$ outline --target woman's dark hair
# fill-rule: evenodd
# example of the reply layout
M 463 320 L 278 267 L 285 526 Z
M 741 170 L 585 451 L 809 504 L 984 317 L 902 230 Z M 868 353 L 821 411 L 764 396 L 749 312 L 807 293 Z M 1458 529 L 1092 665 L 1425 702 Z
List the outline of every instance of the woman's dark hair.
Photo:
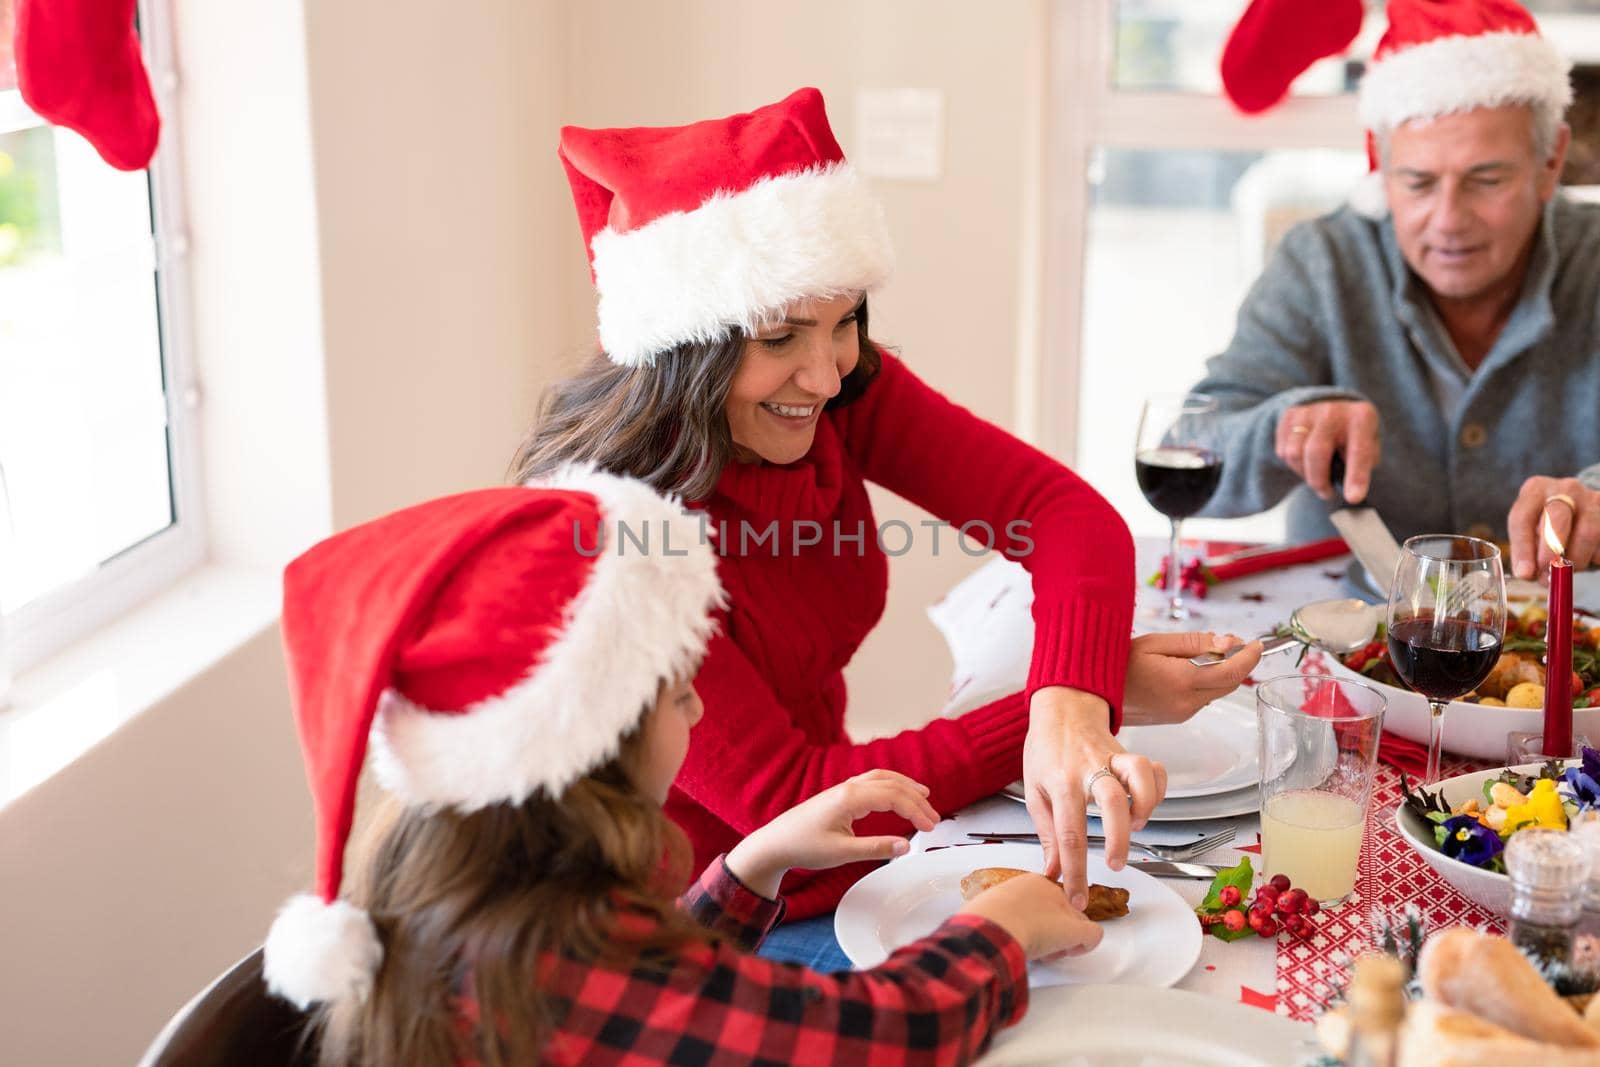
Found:
M 736 328 L 726 340 L 681 345 L 658 355 L 653 366 L 628 367 L 613 363 L 602 351 L 593 355 L 575 375 L 556 383 L 545 392 L 535 428 L 520 446 L 510 467 L 511 480 L 519 484 L 573 462 L 589 462 L 609 472 L 638 478 L 659 491 L 694 501 L 707 498 L 734 452 L 724 406 L 748 336 Z M 878 349 L 869 338 L 867 302 L 864 298 L 856 311 L 860 356 L 856 368 L 843 379 L 840 393 L 827 403 L 825 411 L 843 407 L 859 398 L 882 366 Z
M 384 949 L 382 964 L 365 1001 L 345 1000 L 319 1007 L 308 1036 L 322 1067 L 448 1067 L 467 1060 L 494 1067 L 535 1063 L 561 1018 L 561 999 L 572 991 L 549 989 L 540 979 L 541 967 L 555 955 L 636 967 L 642 960 L 669 960 L 677 947 L 706 942 L 710 935 L 679 912 L 669 887 L 686 884 L 692 851 L 684 834 L 638 786 L 646 755 L 642 727 L 624 737 L 618 758 L 579 779 L 556 801 L 539 791 L 520 805 L 493 805 L 467 814 L 402 806 L 390 796 L 356 840 L 347 897 L 371 916 Z M 625 913 L 650 918 L 648 934 L 621 933 L 616 920 Z M 476 1003 L 475 1019 L 465 1026 L 460 998 L 469 993 Z

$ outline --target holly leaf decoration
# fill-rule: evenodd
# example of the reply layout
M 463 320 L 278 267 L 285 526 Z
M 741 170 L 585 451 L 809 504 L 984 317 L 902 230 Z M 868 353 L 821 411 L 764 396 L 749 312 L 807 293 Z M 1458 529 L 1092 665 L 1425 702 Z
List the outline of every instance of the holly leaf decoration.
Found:
M 1223 888 L 1231 885 L 1239 890 L 1241 902 L 1248 898 L 1254 875 L 1249 855 L 1244 855 L 1238 865 L 1221 870 L 1214 878 L 1206 896 L 1196 910 L 1209 914 L 1217 914 L 1227 910 L 1222 904 L 1220 899 Z M 1254 936 L 1254 932 L 1247 927 L 1243 933 Z M 1212 930 L 1220 936 L 1228 930 Z M 1242 903 L 1234 906 L 1242 907 Z

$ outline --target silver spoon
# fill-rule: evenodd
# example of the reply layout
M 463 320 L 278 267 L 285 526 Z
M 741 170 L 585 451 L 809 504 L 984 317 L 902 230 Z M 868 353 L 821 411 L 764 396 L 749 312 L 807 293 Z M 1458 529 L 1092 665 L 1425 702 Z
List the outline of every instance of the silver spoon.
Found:
M 1346 655 L 1368 644 L 1375 635 L 1384 608 L 1353 598 L 1313 601 L 1291 613 L 1287 634 L 1263 638 L 1263 656 L 1299 645 L 1314 647 L 1338 656 Z M 1221 663 L 1246 647 L 1241 643 L 1219 652 L 1206 652 L 1189 660 L 1195 666 L 1207 666 Z

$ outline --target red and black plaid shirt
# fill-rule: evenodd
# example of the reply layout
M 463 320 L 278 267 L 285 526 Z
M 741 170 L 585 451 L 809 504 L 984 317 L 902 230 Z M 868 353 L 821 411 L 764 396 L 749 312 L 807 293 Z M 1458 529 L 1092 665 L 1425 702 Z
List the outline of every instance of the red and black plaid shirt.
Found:
M 719 857 L 679 900 L 680 908 L 719 936 L 713 942 L 688 946 L 666 964 L 654 960 L 630 967 L 558 958 L 540 979 L 561 1024 L 543 1052 L 542 1063 L 583 1065 L 864 1064 L 964 1064 L 980 1056 L 998 1030 L 1019 1020 L 1028 1006 L 1026 962 L 1019 944 L 996 924 L 970 915 L 955 915 L 927 937 L 897 950 L 886 962 L 870 970 L 827 975 L 799 966 L 764 959 L 752 953 L 783 914 L 782 902 L 770 902 L 741 885 Z

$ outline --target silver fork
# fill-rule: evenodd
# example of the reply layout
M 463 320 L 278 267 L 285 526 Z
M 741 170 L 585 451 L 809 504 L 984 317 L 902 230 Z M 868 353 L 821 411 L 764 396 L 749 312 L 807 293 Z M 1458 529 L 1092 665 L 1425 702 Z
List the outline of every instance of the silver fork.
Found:
M 1130 847 L 1156 859 L 1172 862 L 1183 862 L 1191 860 L 1233 840 L 1237 832 L 1232 829 L 1226 829 L 1184 845 L 1168 846 L 1129 841 Z M 968 833 L 969 838 L 989 841 L 1038 843 L 1038 834 L 1024 833 Z M 1087 840 L 1090 845 L 1103 845 L 1106 839 L 1101 835 L 1088 835 Z

